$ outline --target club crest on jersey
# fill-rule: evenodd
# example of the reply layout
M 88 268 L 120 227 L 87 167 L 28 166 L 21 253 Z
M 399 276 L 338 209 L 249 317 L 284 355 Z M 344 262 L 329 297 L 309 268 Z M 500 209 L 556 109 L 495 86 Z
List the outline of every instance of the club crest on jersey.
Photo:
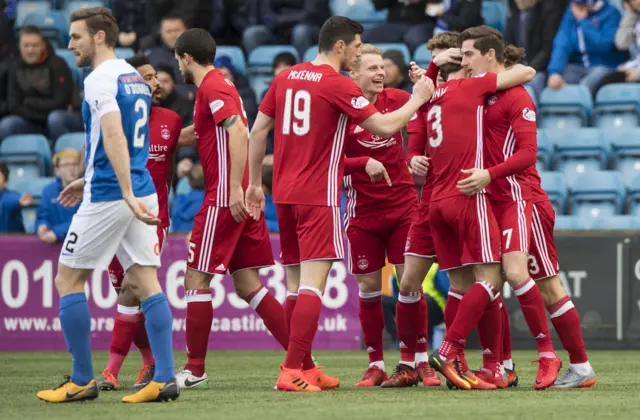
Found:
M 369 265 L 368 261 L 365 256 L 359 256 L 359 258 L 357 262 L 357 265 L 360 270 L 365 270 L 367 269 Z
M 491 95 L 488 99 L 488 105 L 494 105 L 496 103 L 497 99 L 497 95 Z
M 352 106 L 356 109 L 361 109 L 369 105 L 369 102 L 365 97 L 361 96 L 357 98 L 352 98 L 351 102 Z
M 168 141 L 170 138 L 170 132 L 167 126 L 168 125 L 161 125 L 161 137 L 166 141 Z
M 523 118 L 528 121 L 535 122 L 536 120 L 536 115 L 535 111 L 528 108 L 524 108 L 522 114 Z

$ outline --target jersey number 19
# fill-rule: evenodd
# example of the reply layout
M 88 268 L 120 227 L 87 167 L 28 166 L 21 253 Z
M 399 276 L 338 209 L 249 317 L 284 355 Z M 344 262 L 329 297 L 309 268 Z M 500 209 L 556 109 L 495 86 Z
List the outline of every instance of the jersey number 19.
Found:
M 309 133 L 310 125 L 310 115 L 311 95 L 306 90 L 300 90 L 293 93 L 293 89 L 287 89 L 285 95 L 284 116 L 283 114 L 282 131 L 282 135 L 290 135 L 292 128 L 294 134 L 298 136 L 303 136 Z M 294 120 L 292 123 L 292 111 Z

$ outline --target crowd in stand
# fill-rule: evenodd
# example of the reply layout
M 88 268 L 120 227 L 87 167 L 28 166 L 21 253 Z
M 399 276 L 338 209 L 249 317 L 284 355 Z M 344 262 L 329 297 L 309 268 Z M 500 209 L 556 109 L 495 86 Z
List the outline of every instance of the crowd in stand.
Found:
M 242 47 L 246 55 L 259 46 L 267 44 L 291 44 L 301 57 L 316 43 L 319 25 L 331 14 L 331 0 L 111 0 L 110 5 L 120 27 L 118 46 L 146 53 L 156 70 L 163 90 L 160 105 L 178 112 L 185 125 L 191 125 L 195 87 L 186 85 L 179 73 L 173 50 L 176 40 L 187 28 L 197 27 L 209 30 L 220 45 L 236 45 Z M 526 61 L 539 72 L 530 87 L 538 97 L 545 87 L 559 89 L 566 84 L 583 84 L 594 94 L 606 83 L 640 82 L 640 0 L 509 0 L 504 40 L 527 49 Z M 57 139 L 65 133 L 83 131 L 81 111 L 83 87 L 76 84 L 71 70 L 37 26 L 16 26 L 16 0 L 0 0 L 0 141 L 13 134 L 44 134 L 54 148 Z M 374 43 L 402 42 L 412 52 L 430 39 L 435 32 L 450 30 L 460 31 L 483 23 L 482 0 L 371 0 L 375 10 L 387 10 L 387 22 L 367 28 L 363 41 Z M 43 191 L 36 223 L 36 233 L 43 242 L 54 243 L 63 239 L 74 210 L 63 209 L 55 203 L 56 194 L 79 173 L 80 156 L 74 149 L 63 149 L 54 156 L 56 180 Z M 177 172 L 178 178 L 187 177 L 192 192 L 176 199 L 172 212 L 173 231 L 190 231 L 193 216 L 202 199 L 202 172 L 194 149 L 180 151 Z M 32 198 L 27 194 L 21 195 L 6 189 L 10 174 L 6 165 L 0 165 L 0 232 L 23 232 L 19 209 L 32 205 Z M 219 54 L 214 63 L 237 88 L 241 96 L 251 125 L 263 92 L 254 92 L 248 78 L 235 66 L 231 57 Z M 389 50 L 384 53 L 387 86 L 412 90 L 407 75 L 407 61 L 402 51 Z M 296 63 L 296 55 L 284 52 L 275 57 L 272 68 L 274 75 Z M 273 147 L 271 138 L 266 157 L 267 163 L 273 161 L 269 152 Z M 268 228 L 277 231 L 277 224 L 272 220 Z

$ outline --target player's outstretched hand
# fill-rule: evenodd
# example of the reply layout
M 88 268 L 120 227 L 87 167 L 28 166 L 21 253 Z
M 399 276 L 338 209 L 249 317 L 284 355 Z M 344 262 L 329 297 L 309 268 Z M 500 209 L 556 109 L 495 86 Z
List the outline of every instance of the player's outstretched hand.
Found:
M 466 195 L 474 195 L 482 191 L 491 181 L 491 177 L 488 170 L 484 169 L 473 168 L 460 171 L 465 174 L 470 174 L 470 176 L 460 181 L 458 181 L 457 186 L 462 193 Z
M 462 52 L 460 48 L 450 48 L 433 57 L 433 63 L 440 67 L 446 64 L 461 64 L 462 56 Z
M 414 156 L 411 160 L 410 164 L 412 173 L 418 176 L 426 176 L 428 170 L 429 164 L 429 159 L 425 156 Z
M 434 90 L 434 85 L 432 80 L 423 75 L 415 84 L 413 88 L 413 94 L 421 99 L 423 104 L 430 100 Z
M 264 210 L 265 204 L 265 197 L 263 189 L 261 186 L 259 187 L 253 185 L 249 185 L 246 190 L 245 199 L 246 204 L 249 215 L 256 221 L 260 219 L 261 214 Z
M 63 190 L 60 194 L 57 199 L 58 203 L 64 207 L 73 207 L 77 205 L 81 202 L 83 193 L 84 183 L 84 179 L 80 178 L 72 182 L 66 187 Z
M 384 179 L 391 188 L 392 183 L 384 165 L 380 162 L 370 157 L 365 167 L 365 171 L 369 176 L 373 184 L 379 180 Z
M 427 72 L 419 66 L 413 61 L 411 61 L 410 64 L 409 74 L 409 78 L 412 84 L 414 84 Z
M 161 222 L 155 214 L 145 205 L 143 201 L 133 196 L 123 198 L 132 211 L 137 219 L 149 225 L 157 225 Z
M 249 213 L 245 205 L 245 199 L 244 192 L 241 185 L 239 185 L 230 187 L 229 207 L 231 212 L 232 216 L 237 223 L 241 222 L 248 217 Z

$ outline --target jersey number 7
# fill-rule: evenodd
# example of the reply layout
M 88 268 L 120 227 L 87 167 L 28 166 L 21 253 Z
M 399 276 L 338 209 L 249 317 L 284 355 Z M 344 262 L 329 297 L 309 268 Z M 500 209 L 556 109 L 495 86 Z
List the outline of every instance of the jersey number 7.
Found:
M 296 136 L 303 136 L 309 133 L 310 127 L 310 116 L 311 96 L 308 91 L 300 90 L 293 93 L 293 89 L 287 89 L 285 95 L 284 116 L 283 114 L 282 131 L 282 135 L 291 135 L 291 129 Z M 292 123 L 292 111 L 294 120 Z

